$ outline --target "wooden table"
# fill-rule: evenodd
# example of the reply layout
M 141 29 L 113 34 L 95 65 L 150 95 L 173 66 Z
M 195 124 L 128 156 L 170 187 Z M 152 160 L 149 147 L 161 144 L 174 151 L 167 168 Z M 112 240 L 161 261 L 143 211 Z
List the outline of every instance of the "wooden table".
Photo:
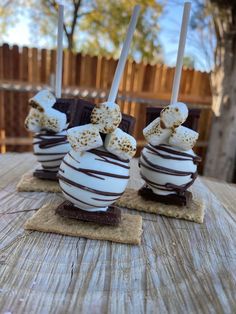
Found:
M 33 214 L 35 209 L 48 202 L 52 202 L 61 196 L 56 194 L 38 193 L 17 193 L 15 187 L 23 173 L 35 166 L 35 158 L 30 154 L 8 154 L 0 156 L 0 205 L 0 313 L 115 313 L 236 313 L 236 253 L 235 248 L 236 230 L 235 226 L 236 214 L 236 186 L 207 179 L 201 179 L 207 185 L 208 205 L 204 225 L 142 213 L 144 230 L 141 247 L 132 246 L 36 232 L 25 232 L 23 226 L 26 220 Z M 137 186 L 141 182 L 137 175 L 137 162 L 132 163 L 132 179 L 129 186 Z

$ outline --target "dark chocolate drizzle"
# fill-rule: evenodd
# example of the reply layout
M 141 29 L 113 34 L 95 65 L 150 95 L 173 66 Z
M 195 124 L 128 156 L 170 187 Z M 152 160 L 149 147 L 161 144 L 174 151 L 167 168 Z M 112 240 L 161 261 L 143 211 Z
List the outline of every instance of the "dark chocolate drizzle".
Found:
M 80 172 L 89 176 L 97 178 L 101 180 L 105 180 L 104 176 L 105 177 L 112 177 L 120 179 L 129 179 L 129 176 L 120 175 L 107 172 L 105 172 L 97 170 L 88 169 L 84 168 L 76 167 L 70 164 L 64 160 L 63 159 L 63 163 L 67 165 L 69 167 L 73 169 L 78 172 Z
M 82 190 L 90 192 L 96 195 L 91 196 L 91 200 L 103 202 L 113 202 L 119 198 L 123 193 L 118 193 L 105 191 L 101 191 L 93 188 L 88 187 L 82 184 L 82 182 L 78 183 L 71 180 L 65 176 L 65 171 L 61 167 L 58 174 L 58 178 L 66 184 L 71 185 Z M 62 164 L 76 171 L 97 179 L 105 181 L 106 177 L 111 177 L 124 180 L 128 180 L 130 175 L 122 175 L 98 170 L 90 169 L 79 167 L 80 163 L 69 151 L 69 157 L 73 159 L 77 164 L 78 162 L 78 167 L 72 165 L 69 161 L 63 160 Z M 129 160 L 122 160 L 117 157 L 109 152 L 97 149 L 94 149 L 87 152 L 95 155 L 94 158 L 96 160 L 124 168 L 129 169 L 130 167 L 128 166 Z M 63 190 L 63 192 L 75 200 L 79 202 L 83 203 L 92 207 L 98 208 L 102 206 L 100 206 L 89 204 L 73 196 L 67 192 Z
M 95 158 L 95 160 L 108 163 L 119 166 L 126 169 L 130 169 L 130 167 L 126 165 L 120 163 L 120 162 L 124 163 L 129 164 L 129 160 L 122 160 L 120 159 L 116 156 L 106 151 L 99 150 L 95 149 L 90 150 L 90 152 L 101 158 Z M 111 159 L 113 160 L 110 160 Z
M 90 188 L 86 186 L 75 182 L 67 178 L 62 175 L 60 170 L 59 168 L 58 178 L 65 183 L 69 185 L 71 185 L 82 190 L 83 190 L 96 194 L 105 196 L 109 196 L 120 197 L 123 193 L 124 192 L 120 193 L 111 192 L 101 191 L 96 189 Z
M 60 187 L 63 192 L 64 193 L 73 199 L 86 205 L 96 208 L 101 208 L 101 206 L 94 205 L 83 201 L 73 196 L 69 193 L 66 191 L 60 186 Z
M 146 181 L 149 186 L 160 190 L 175 193 L 182 196 L 184 192 L 192 185 L 195 180 L 197 176 L 197 172 L 181 171 L 172 169 L 157 165 L 148 160 L 148 159 L 142 151 L 139 163 L 140 165 L 148 170 L 168 175 L 177 176 L 190 176 L 191 180 L 187 183 L 182 185 L 176 185 L 171 183 L 161 184 L 156 183 L 149 180 L 144 176 L 142 172 L 140 173 L 142 178 Z M 191 161 L 195 164 L 198 164 L 201 159 L 200 157 L 183 152 L 177 151 L 171 147 L 163 144 L 156 146 L 149 145 L 146 145 L 147 153 L 157 155 L 165 159 L 176 160 Z M 169 153 L 174 155 L 169 155 L 160 153 L 159 151 Z
M 62 153 L 34 153 L 34 155 L 39 156 L 49 156 L 53 155 L 57 156 L 58 155 L 62 155 L 62 159 L 64 157 L 66 153 L 64 152 L 60 152 Z M 45 162 L 49 161 L 51 160 L 45 160 Z
M 71 155 L 71 152 L 68 153 L 68 154 L 72 159 L 78 163 L 80 163 L 78 160 Z
M 163 144 L 155 146 L 154 146 L 150 144 L 145 147 L 145 148 L 149 150 L 155 154 L 161 157 L 166 159 L 179 160 L 186 160 L 193 161 L 194 164 L 199 164 L 197 163 L 201 162 L 201 157 L 183 152 L 178 151 L 167 145 Z M 172 156 L 160 153 L 160 151 L 168 153 L 173 154 Z M 185 158 L 180 158 L 182 157 L 187 157 Z M 181 157 L 178 157 L 179 156 Z
M 34 142 L 33 145 L 40 145 L 38 146 L 42 149 L 46 149 L 49 148 L 54 147 L 68 143 L 66 135 L 61 135 L 50 133 L 39 133 L 34 136 L 35 139 L 38 139 L 38 141 Z

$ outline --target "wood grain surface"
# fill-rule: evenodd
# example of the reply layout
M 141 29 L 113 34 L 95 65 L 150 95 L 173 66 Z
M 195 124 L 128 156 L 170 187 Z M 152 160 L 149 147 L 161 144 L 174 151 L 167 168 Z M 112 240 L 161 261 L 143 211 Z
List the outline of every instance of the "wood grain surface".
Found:
M 235 226 L 236 214 L 236 186 L 204 178 L 198 181 L 198 185 L 206 184 L 201 196 L 207 200 L 207 209 L 204 223 L 200 225 L 195 223 L 142 213 L 144 230 L 141 247 L 132 246 L 36 232 L 24 232 L 23 227 L 26 220 L 42 205 L 63 198 L 58 194 L 16 192 L 16 185 L 22 174 L 35 166 L 35 158 L 30 154 L 6 154 L 0 156 L 0 313 L 103 313 L 236 313 L 236 253 L 235 248 L 236 230 Z M 133 161 L 129 187 L 138 188 L 142 183 L 138 175 L 137 161 Z

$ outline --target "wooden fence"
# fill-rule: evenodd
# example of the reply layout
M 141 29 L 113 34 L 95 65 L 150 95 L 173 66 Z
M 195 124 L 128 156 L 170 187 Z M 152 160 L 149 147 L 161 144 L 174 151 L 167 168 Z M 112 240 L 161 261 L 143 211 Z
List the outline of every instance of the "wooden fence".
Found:
M 28 110 L 28 100 L 36 88 L 40 89 L 42 85 L 48 85 L 55 71 L 56 51 L 51 50 L 12 46 L 5 44 L 0 47 L 0 143 L 1 151 L 24 151 L 32 149 L 30 135 L 25 131 L 23 123 Z M 158 105 L 167 104 L 170 99 L 172 83 L 175 69 L 161 65 L 139 64 L 129 60 L 126 65 L 119 91 L 121 96 L 118 102 L 123 112 L 135 116 L 137 121 L 135 129 L 135 136 L 138 140 L 139 146 L 143 146 L 142 130 L 145 124 L 145 109 L 147 104 Z M 65 51 L 63 57 L 64 61 L 63 78 L 63 86 L 66 94 L 92 98 L 96 102 L 106 94 L 110 87 L 116 66 L 117 60 L 94 56 L 75 54 Z M 202 109 L 199 127 L 200 137 L 198 144 L 197 152 L 204 157 L 208 139 L 211 120 L 211 96 L 209 74 L 189 69 L 183 69 L 181 82 L 179 99 L 187 103 L 190 107 Z M 104 95 L 98 97 L 98 91 Z

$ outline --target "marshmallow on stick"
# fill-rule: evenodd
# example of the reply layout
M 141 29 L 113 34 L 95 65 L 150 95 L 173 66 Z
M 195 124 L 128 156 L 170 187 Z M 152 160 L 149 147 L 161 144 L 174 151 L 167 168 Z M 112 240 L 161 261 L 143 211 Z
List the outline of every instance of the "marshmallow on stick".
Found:
M 190 11 L 191 3 L 185 3 L 180 36 L 177 61 L 174 80 L 172 91 L 171 104 L 163 109 L 161 112 L 160 117 L 156 119 L 146 127 L 143 131 L 145 137 L 148 142 L 153 145 L 159 145 L 163 143 L 168 143 L 174 142 L 182 147 L 186 147 L 185 138 L 184 136 L 180 136 L 179 130 L 176 135 L 169 141 L 172 132 L 175 132 L 175 128 L 179 127 L 183 123 L 185 122 L 188 116 L 188 110 L 187 106 L 183 103 L 177 101 L 180 82 L 182 67 L 184 51 L 185 44 L 187 31 L 187 27 Z M 191 138 L 191 143 L 193 143 L 196 137 L 192 133 Z M 186 136 L 186 129 L 185 134 Z
M 183 103 L 177 102 L 165 107 L 161 112 L 160 115 L 160 124 L 163 129 L 168 128 L 173 128 L 177 127 L 183 123 L 184 123 L 188 116 L 188 110 L 187 106 Z
M 91 117 L 91 124 L 81 126 L 68 130 L 68 139 L 73 149 L 66 156 L 60 167 L 59 176 L 59 183 L 65 198 L 72 202 L 81 209 L 88 211 L 104 211 L 122 195 L 128 183 L 129 175 L 129 162 L 136 150 L 136 142 L 133 137 L 117 128 L 121 121 L 121 115 L 119 106 L 115 102 L 118 90 L 120 80 L 124 67 L 140 8 L 136 6 L 133 13 L 127 35 L 118 64 L 108 99 L 108 101 L 95 107 L 92 112 Z M 106 134 L 104 146 L 99 132 Z
M 107 102 L 96 105 L 91 114 L 91 123 L 97 126 L 100 132 L 105 134 L 112 133 L 119 125 L 121 121 L 122 117 L 120 110 L 119 105 L 116 104 L 111 102 Z
M 99 125 L 100 132 L 107 134 L 113 132 L 118 126 L 121 120 L 121 115 L 119 107 L 115 102 L 117 95 L 120 82 L 121 78 L 125 65 L 131 43 L 132 38 L 134 33 L 138 18 L 140 10 L 140 6 L 136 5 L 134 8 L 131 19 L 128 29 L 125 41 L 124 42 L 121 53 L 115 73 L 112 84 L 109 94 L 107 102 L 103 104 L 99 104 L 99 105 L 95 107 L 91 115 L 91 123 Z
M 149 144 L 142 150 L 140 160 L 140 172 L 141 176 L 146 182 L 147 186 L 151 189 L 154 194 L 166 196 L 175 195 L 183 196 L 185 192 L 193 183 L 197 176 L 197 163 L 199 159 L 191 149 L 194 145 L 198 137 L 198 133 L 181 125 L 187 118 L 188 114 L 188 110 L 186 105 L 177 101 L 178 97 L 179 87 L 182 68 L 183 56 L 187 30 L 187 26 L 191 3 L 185 3 L 178 51 L 178 55 L 170 105 L 165 108 L 161 111 L 160 118 L 156 119 L 144 129 L 143 133 Z M 165 201 L 169 200 L 166 197 Z

